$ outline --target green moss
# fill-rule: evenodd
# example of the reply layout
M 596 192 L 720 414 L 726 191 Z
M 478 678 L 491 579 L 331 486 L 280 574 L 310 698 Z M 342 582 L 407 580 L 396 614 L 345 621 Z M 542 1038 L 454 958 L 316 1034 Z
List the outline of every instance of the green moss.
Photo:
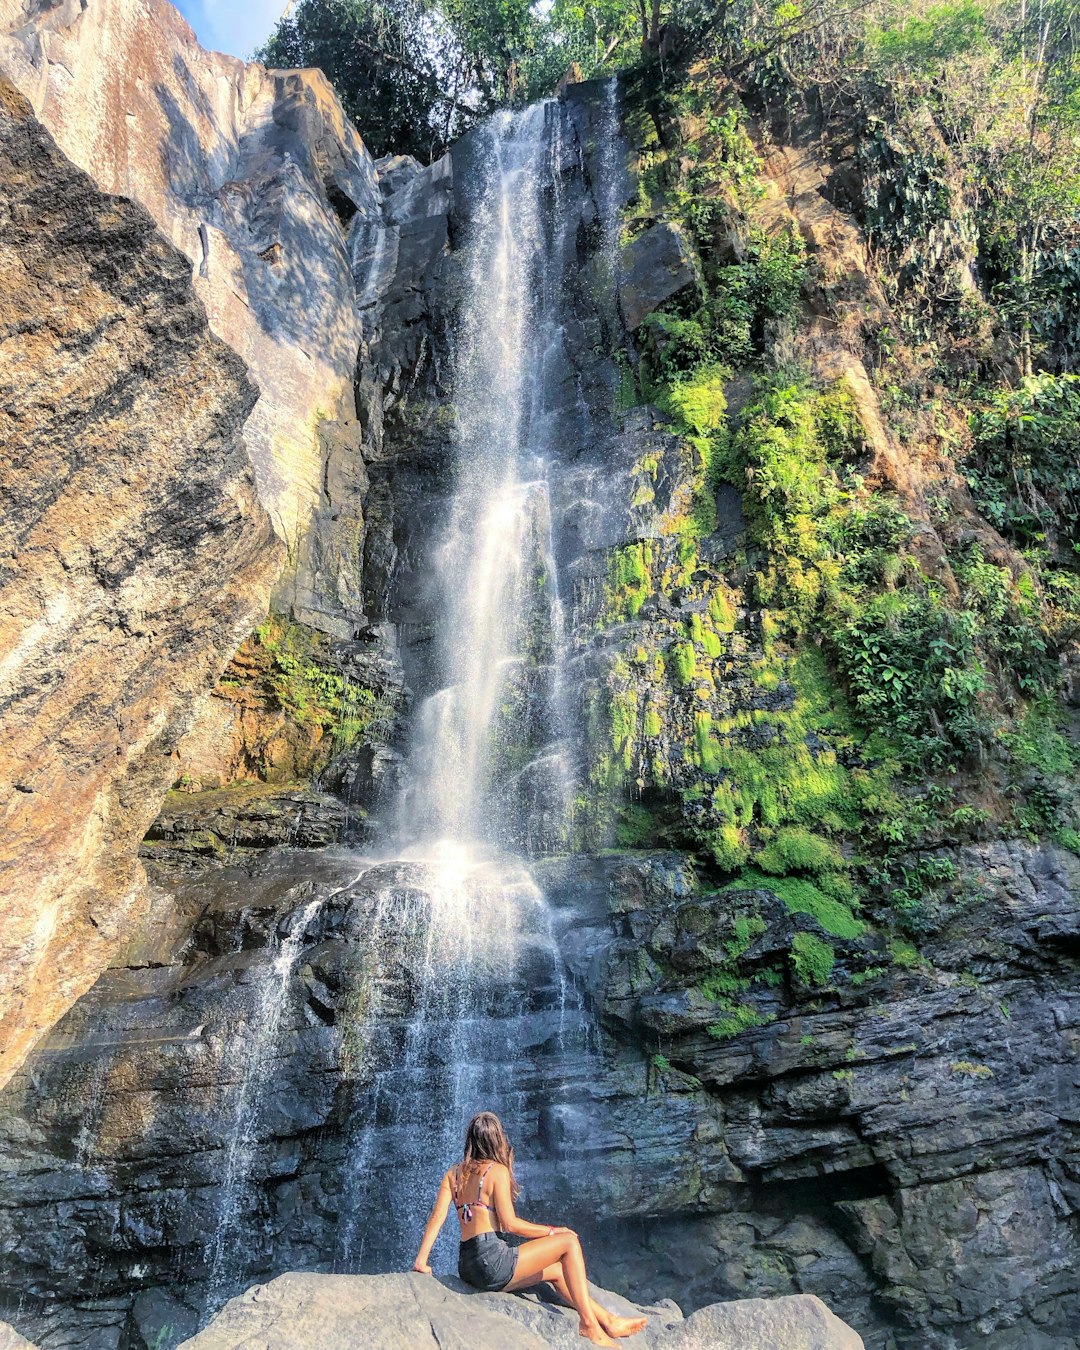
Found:
M 826 985 L 829 981 L 835 964 L 835 951 L 829 943 L 810 933 L 797 933 L 792 940 L 792 965 L 797 978 L 804 984 L 810 986 Z
M 723 645 L 717 633 L 707 626 L 705 619 L 701 613 L 694 612 L 691 617 L 691 635 L 694 643 L 702 648 L 708 657 L 713 658 L 719 657 L 723 649 Z
M 710 974 L 700 986 L 700 991 L 706 998 L 715 1001 L 745 990 L 749 987 L 750 981 L 731 970 L 721 969 Z
M 1053 837 L 1056 843 L 1080 856 L 1080 830 L 1064 828 L 1057 831 Z
M 718 586 L 709 600 L 708 613 L 715 630 L 722 633 L 730 633 L 734 631 L 735 625 L 735 611 L 722 587 Z
M 637 741 L 638 707 L 638 696 L 635 688 L 616 690 L 611 696 L 610 704 L 611 718 L 611 741 L 616 754 L 624 770 L 630 772 Z
M 653 558 L 651 544 L 638 542 L 612 549 L 608 557 L 608 597 L 607 612 L 609 619 L 634 618 L 652 591 L 651 569 Z
M 888 947 L 890 955 L 894 964 L 906 969 L 913 969 L 919 967 L 923 962 L 916 948 L 911 942 L 896 936 L 889 939 Z
M 766 930 L 767 925 L 762 917 L 757 915 L 737 915 L 734 921 L 734 937 L 725 944 L 730 959 L 736 959 L 747 951 L 756 939 L 762 935 Z
M 1042 699 L 1030 703 L 1015 724 L 1014 729 L 1002 738 L 1016 763 L 1039 769 L 1045 773 L 1071 776 L 1080 766 L 1077 750 L 1063 733 L 1065 718 L 1064 710 L 1057 701 Z
M 950 1071 L 954 1074 L 958 1074 L 978 1079 L 988 1079 L 994 1076 L 993 1070 L 988 1065 L 967 1061 L 958 1061 L 950 1063 Z
M 734 823 L 726 823 L 706 832 L 703 842 L 715 863 L 723 870 L 728 871 L 736 870 L 746 862 L 750 854 L 750 849 L 743 832 Z
M 718 1020 L 707 1027 L 708 1034 L 716 1040 L 728 1040 L 749 1029 L 768 1025 L 775 1017 L 760 1013 L 749 1005 L 730 1001 L 718 1001 L 718 1005 L 723 1014 Z
M 845 861 L 835 844 L 801 826 L 787 826 L 779 829 L 767 846 L 759 851 L 755 858 L 756 865 L 767 872 L 778 875 L 786 875 L 792 872 L 806 871 L 816 873 L 831 871 L 845 867 Z
M 252 634 L 251 642 L 266 656 L 262 681 L 264 689 L 287 715 L 300 724 L 315 727 L 329 737 L 334 750 L 342 750 L 380 730 L 385 732 L 396 713 L 395 707 L 373 690 L 354 681 L 332 663 L 327 637 L 273 612 Z
M 850 905 L 839 899 L 828 895 L 813 882 L 805 878 L 770 876 L 754 868 L 747 868 L 721 889 L 728 891 L 759 889 L 769 890 L 779 898 L 791 913 L 804 913 L 813 916 L 825 931 L 839 938 L 854 939 L 866 932 L 866 925 L 855 916 Z
M 668 651 L 667 655 L 670 668 L 677 687 L 687 686 L 693 679 L 696 671 L 696 660 L 693 646 L 690 642 L 681 641 L 675 643 Z
M 634 849 L 646 847 L 655 843 L 657 838 L 657 822 L 652 812 L 644 805 L 632 803 L 623 803 L 620 808 L 615 830 L 615 843 L 619 849 Z

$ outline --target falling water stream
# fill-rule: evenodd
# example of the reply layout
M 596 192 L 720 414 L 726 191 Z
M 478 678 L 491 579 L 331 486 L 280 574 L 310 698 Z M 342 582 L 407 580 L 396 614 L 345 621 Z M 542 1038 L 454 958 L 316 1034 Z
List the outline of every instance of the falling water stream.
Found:
M 520 1169 L 531 1197 L 558 1194 L 550 1179 L 567 1089 L 566 1080 L 588 1063 L 591 1041 L 581 997 L 567 977 L 551 911 L 525 860 L 566 846 L 574 784 L 564 674 L 566 636 L 552 534 L 551 471 L 557 460 L 551 390 L 567 364 L 558 277 L 569 242 L 560 202 L 564 111 L 551 102 L 496 116 L 478 133 L 481 183 L 466 205 L 457 245 L 464 279 L 453 330 L 451 453 L 455 481 L 433 567 L 442 617 L 428 692 L 417 703 L 401 797 L 383 821 L 380 856 L 365 859 L 349 892 L 357 954 L 342 1051 L 348 1106 L 335 1266 L 340 1270 L 408 1268 L 441 1172 L 459 1155 L 464 1125 L 476 1109 L 495 1108 L 537 1161 Z M 218 1221 L 207 1248 L 211 1305 L 239 1284 L 244 1275 L 244 1228 L 258 1208 L 251 1191 L 267 1084 L 292 998 L 299 955 L 322 900 L 298 908 L 255 996 L 235 1082 L 232 1129 L 224 1153 Z M 436 1265 L 449 1265 L 450 1244 L 435 1253 Z
M 243 1247 L 238 1230 L 245 1218 L 244 1204 L 259 1136 L 260 1108 L 290 990 L 291 979 L 306 934 L 323 902 L 319 899 L 310 901 L 290 917 L 289 929 L 257 988 L 252 1011 L 251 1033 L 237 1040 L 237 1077 L 233 1125 L 227 1143 L 218 1220 L 207 1250 L 210 1268 L 208 1297 L 211 1304 L 218 1304 L 234 1278 L 237 1252 Z
M 551 539 L 545 413 L 548 352 L 561 341 L 555 293 L 544 268 L 558 223 L 544 194 L 558 178 L 558 111 L 554 103 L 496 116 L 484 131 L 486 178 L 463 244 L 467 281 L 458 324 L 453 377 L 455 490 L 435 564 L 445 620 L 437 644 L 443 683 L 417 709 L 405 788 L 394 824 L 398 861 L 372 868 L 366 940 L 371 951 L 359 1038 L 374 1068 L 357 1099 L 340 1259 L 344 1268 L 408 1263 L 441 1172 L 459 1153 L 464 1123 L 477 1108 L 495 1108 L 523 1131 L 540 1092 L 556 1103 L 560 1088 L 540 1082 L 537 1051 L 583 1035 L 580 1003 L 568 984 L 548 908 L 522 857 L 565 831 L 570 793 L 561 674 L 565 634 Z M 390 969 L 407 973 L 409 1014 L 402 1024 L 387 1017 L 383 1002 Z

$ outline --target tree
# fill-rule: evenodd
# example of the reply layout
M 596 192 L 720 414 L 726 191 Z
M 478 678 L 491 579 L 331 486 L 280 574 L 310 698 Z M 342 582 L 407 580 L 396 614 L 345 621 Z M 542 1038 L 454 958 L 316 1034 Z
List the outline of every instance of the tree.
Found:
M 441 153 L 450 136 L 460 128 L 455 125 L 454 97 L 445 67 L 453 59 L 452 44 L 424 0 L 300 0 L 293 11 L 283 18 L 257 57 L 267 65 L 285 68 L 318 66 L 335 87 L 345 109 L 374 154 L 407 153 L 426 161 Z

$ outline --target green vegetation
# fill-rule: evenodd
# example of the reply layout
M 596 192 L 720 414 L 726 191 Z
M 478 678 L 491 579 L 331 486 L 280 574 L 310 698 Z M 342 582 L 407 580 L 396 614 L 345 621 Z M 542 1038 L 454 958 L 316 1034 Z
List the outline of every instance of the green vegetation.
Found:
M 954 1074 L 962 1075 L 978 1079 L 987 1079 L 994 1076 L 993 1071 L 990 1067 L 984 1064 L 967 1061 L 958 1061 L 950 1064 L 950 1071 Z
M 718 1020 L 707 1027 L 708 1034 L 716 1040 L 727 1040 L 751 1028 L 767 1025 L 774 1019 L 768 1015 L 760 1013 L 749 1005 L 728 1000 L 717 1000 L 717 1006 L 722 1014 Z
M 628 847 L 692 845 L 731 894 L 766 889 L 840 942 L 885 926 L 894 967 L 919 969 L 917 943 L 977 899 L 940 845 L 1017 831 L 1080 851 L 1076 737 L 1059 700 L 1060 658 L 1080 636 L 1080 82 L 1072 10 L 983 0 L 890 0 L 793 6 L 782 0 L 528 3 L 524 0 L 300 0 L 267 47 L 281 64 L 323 64 L 373 146 L 431 156 L 480 115 L 550 90 L 568 68 L 581 77 L 620 70 L 623 105 L 638 152 L 638 191 L 622 219 L 626 240 L 663 218 L 677 224 L 695 253 L 695 282 L 649 317 L 619 357 L 617 408 L 658 407 L 678 444 L 647 451 L 633 468 L 632 504 L 647 513 L 663 480 L 681 482 L 656 539 L 611 550 L 596 622 L 637 634 L 584 697 L 590 777 L 579 802 L 582 837 Z M 870 276 L 815 235 L 809 257 L 787 190 L 767 189 L 746 106 L 761 126 L 797 117 L 855 146 L 849 206 L 873 249 Z M 272 656 L 275 698 L 322 726 L 360 724 L 332 667 L 284 642 Z M 733 955 L 705 985 L 720 1011 L 712 1033 L 722 1038 L 754 1024 Z M 716 563 L 717 491 L 726 480 L 741 493 L 747 528 L 742 554 Z M 830 943 L 800 932 L 789 965 L 805 986 L 825 986 L 835 973 Z
M 607 615 L 609 619 L 635 618 L 653 589 L 650 572 L 653 560 L 652 547 L 647 543 L 634 543 L 612 550 L 608 562 L 608 598 Z
M 396 711 L 370 689 L 353 681 L 332 662 L 327 637 L 272 612 L 250 638 L 257 654 L 262 655 L 260 681 L 265 693 L 296 723 L 316 729 L 328 738 L 336 751 L 343 750 L 388 724 Z M 228 673 L 222 683 L 237 682 Z
M 804 985 L 819 986 L 828 984 L 835 964 L 835 952 L 829 943 L 810 933 L 799 932 L 792 939 L 791 962 L 795 975 Z
M 825 931 L 838 938 L 851 939 L 861 936 L 866 930 L 866 926 L 853 912 L 853 897 L 850 892 L 847 897 L 827 893 L 810 879 L 793 876 L 778 877 L 747 867 L 721 889 L 733 892 L 755 889 L 765 889 L 776 895 L 792 914 L 802 913 L 812 916 Z

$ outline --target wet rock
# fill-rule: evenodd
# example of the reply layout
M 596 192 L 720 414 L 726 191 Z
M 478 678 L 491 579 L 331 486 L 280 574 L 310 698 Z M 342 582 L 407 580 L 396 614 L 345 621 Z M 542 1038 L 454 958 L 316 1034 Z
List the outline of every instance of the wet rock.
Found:
M 285 845 L 294 848 L 319 848 L 343 841 L 347 831 L 354 839 L 364 826 L 363 813 L 351 812 L 342 799 L 307 789 L 284 790 L 271 784 L 251 783 L 195 793 L 176 791 L 169 794 L 164 807 L 147 834 L 140 851 L 144 861 L 152 861 L 156 870 L 190 866 L 193 860 L 209 857 L 227 865 L 241 860 L 247 852 Z
M 317 1343 L 324 1350 L 346 1349 L 389 1350 L 393 1347 L 467 1345 L 486 1350 L 536 1350 L 546 1346 L 575 1350 L 581 1343 L 577 1313 L 532 1295 L 476 1294 L 456 1280 L 442 1282 L 414 1274 L 361 1277 L 287 1274 L 230 1302 L 205 1330 L 184 1345 L 183 1350 L 236 1350 L 255 1338 L 272 1350 L 300 1350 Z M 641 1308 L 605 1291 L 594 1288 L 595 1298 L 620 1316 L 647 1315 L 646 1330 L 624 1341 L 629 1346 L 669 1347 L 673 1350 L 861 1350 L 862 1339 L 815 1298 L 809 1297 L 708 1306 L 684 1320 L 675 1305 Z
M 625 323 L 630 330 L 635 329 L 664 302 L 697 282 L 692 251 L 677 225 L 666 221 L 655 224 L 624 247 L 620 256 L 620 303 Z

